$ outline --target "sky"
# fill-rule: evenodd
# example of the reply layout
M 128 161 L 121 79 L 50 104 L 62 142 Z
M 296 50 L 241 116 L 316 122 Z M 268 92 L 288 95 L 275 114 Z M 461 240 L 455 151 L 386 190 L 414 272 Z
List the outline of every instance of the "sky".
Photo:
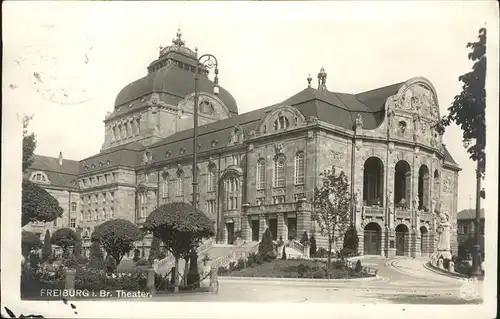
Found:
M 467 42 L 476 40 L 479 28 L 487 26 L 489 50 L 498 50 L 497 10 L 494 2 L 480 1 L 444 2 L 314 2 L 274 3 L 182 2 L 9 2 L 3 2 L 3 31 L 4 51 L 2 81 L 3 113 L 35 115 L 29 127 L 37 136 L 37 154 L 56 157 L 61 150 L 65 158 L 79 160 L 98 153 L 104 138 L 104 116 L 112 110 L 116 96 L 125 85 L 145 75 L 147 65 L 158 57 L 159 47 L 170 45 L 179 27 L 188 47 L 216 55 L 220 66 L 219 83 L 235 97 L 241 113 L 280 102 L 305 88 L 309 73 L 314 79 L 322 66 L 327 71 L 327 88 L 333 92 L 356 93 L 422 76 L 430 80 L 436 88 L 442 116 L 461 89 L 458 77 L 471 69 L 473 63 L 467 59 Z M 475 177 L 475 166 L 463 149 L 461 131 L 453 125 L 444 135 L 444 142 L 462 170 L 459 176 L 458 210 L 475 207 L 475 189 L 470 183 Z M 498 118 L 498 103 L 495 113 L 487 113 L 489 122 Z

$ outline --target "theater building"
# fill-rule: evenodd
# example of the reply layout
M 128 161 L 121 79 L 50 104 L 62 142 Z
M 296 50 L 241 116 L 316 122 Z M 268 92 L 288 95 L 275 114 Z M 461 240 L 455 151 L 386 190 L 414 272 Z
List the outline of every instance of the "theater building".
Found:
M 311 77 L 304 79 L 304 89 L 276 104 L 240 114 L 235 99 L 222 86 L 217 94 L 212 93 L 214 84 L 209 78 L 207 69 L 202 68 L 199 84 L 199 105 L 194 105 L 194 77 L 198 53 L 186 47 L 179 31 L 172 45 L 161 49 L 158 58 L 147 66 L 147 75 L 127 85 L 118 93 L 113 110 L 104 118 L 105 134 L 101 152 L 76 162 L 57 158 L 36 162 L 27 175 L 37 183 L 39 174 L 44 174 L 43 186 L 50 188 L 52 182 L 67 184 L 68 200 L 64 199 L 65 215 L 57 225 L 80 226 L 88 237 L 95 226 L 110 218 L 124 218 L 141 225 L 152 210 L 163 203 L 192 200 L 193 110 L 197 106 L 199 117 L 198 154 L 199 206 L 215 223 L 218 243 L 232 244 L 237 237 L 247 241 L 259 241 L 266 228 L 270 229 L 275 239 L 299 237 L 303 232 L 314 233 L 320 247 L 328 244 L 311 218 L 314 187 L 321 184 L 320 173 L 333 166 L 349 176 L 350 191 L 353 196 L 351 212 L 360 237 L 360 251 L 365 254 L 390 256 L 399 255 L 413 256 L 428 255 L 434 250 L 435 209 L 448 211 L 453 225 L 452 243 L 456 252 L 456 226 L 458 167 L 433 125 L 439 118 L 438 99 L 433 85 L 425 78 L 419 77 L 357 94 L 339 93 L 327 87 L 327 72 L 322 68 L 314 82 Z M 56 179 L 61 173 L 69 177 L 63 181 Z

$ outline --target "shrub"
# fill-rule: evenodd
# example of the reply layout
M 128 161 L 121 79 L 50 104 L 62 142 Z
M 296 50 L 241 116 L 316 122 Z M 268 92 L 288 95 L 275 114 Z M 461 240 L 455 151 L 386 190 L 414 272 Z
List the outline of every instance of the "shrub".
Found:
M 104 264 L 104 257 L 99 242 L 93 241 L 90 248 L 90 266 L 97 268 L 103 268 Z
M 111 256 L 109 254 L 106 258 L 105 263 L 106 272 L 109 274 L 111 274 L 115 272 L 117 267 L 117 263 L 115 259 Z
M 40 248 L 41 246 L 41 242 L 40 237 L 36 234 L 32 232 L 26 231 L 22 231 L 22 236 L 21 240 L 22 246 L 22 254 L 25 258 L 29 258 L 29 257 L 31 250 Z
M 76 234 L 72 229 L 68 228 L 63 228 L 56 230 L 53 234 L 51 239 L 51 243 L 60 247 L 63 249 L 63 255 L 66 256 L 68 255 L 68 248 L 74 246 L 76 242 L 77 238 Z
M 355 266 L 355 271 L 356 273 L 360 273 L 361 272 L 363 268 L 362 267 L 361 261 L 362 260 L 358 259 Z
M 358 251 L 357 249 L 353 249 L 349 248 L 345 247 L 347 248 L 343 248 L 340 252 L 340 257 L 348 258 L 352 257 L 356 257 L 358 255 Z
M 24 179 L 23 178 L 22 185 L 22 202 L 21 200 L 22 226 L 24 226 L 35 221 L 46 222 L 50 222 L 58 218 L 62 217 L 63 212 L 63 208 L 59 206 L 59 202 L 46 190 L 36 184 Z
M 98 290 L 106 289 L 110 290 L 143 291 L 147 289 L 147 275 L 145 272 L 139 271 L 133 273 L 121 274 L 111 277 L 106 275 L 105 271 L 82 268 L 76 272 L 75 281 L 75 288 L 79 289 Z
M 351 251 L 355 251 L 356 254 L 358 250 L 359 239 L 356 228 L 354 226 L 350 226 L 346 232 L 344 236 L 343 248 L 348 250 Z
M 113 219 L 108 221 L 107 221 L 97 227 L 92 234 L 94 240 L 98 241 L 110 256 L 111 255 L 118 265 L 121 262 L 122 258 L 132 250 L 134 242 L 142 239 L 144 234 L 136 225 L 129 221 L 124 219 Z
M 197 251 L 193 250 L 190 255 L 190 267 L 189 272 L 187 278 L 187 283 L 190 289 L 199 288 L 200 286 L 200 282 L 199 284 L 200 279 L 200 275 L 198 269 L 198 258 Z
M 157 256 L 158 259 L 161 260 L 167 257 L 167 254 L 165 249 L 163 247 Z
M 29 256 L 30 267 L 34 268 L 34 269 L 38 268 L 38 264 L 39 265 L 41 261 L 40 257 L 38 253 L 34 252 L 35 253 L 31 253 Z
M 282 255 L 282 259 L 285 260 L 287 259 L 286 251 L 286 247 L 283 247 Z
M 76 239 L 73 251 L 73 255 L 77 258 L 77 260 L 81 258 L 82 250 L 82 243 L 81 234 L 79 230 L 77 233 L 76 231 Z
M 153 237 L 149 253 L 148 260 L 150 261 L 151 265 L 157 257 L 158 259 L 158 255 L 160 251 L 160 241 L 157 237 Z
M 206 264 L 211 260 L 209 256 L 207 255 L 209 254 L 205 254 L 202 260 L 202 263 L 205 264 Z
M 52 254 L 52 248 L 50 234 L 49 230 L 47 229 L 45 234 L 42 251 L 42 260 L 44 261 L 48 261 Z
M 264 233 L 261 241 L 259 244 L 258 248 L 258 252 L 260 259 L 265 261 L 269 261 L 277 257 L 275 252 L 274 245 L 271 232 L 269 228 L 267 228 Z
M 314 257 L 321 258 L 327 258 L 328 256 L 328 250 L 327 250 L 324 248 L 320 247 L 316 252 L 314 256 Z
M 140 253 L 139 249 L 135 249 L 134 252 L 134 254 L 133 261 L 137 263 L 139 261 L 140 257 Z
M 310 243 L 308 236 L 307 231 L 303 231 L 305 232 L 302 235 L 302 239 L 301 237 L 300 243 L 303 245 L 309 245 Z
M 308 276 L 307 275 L 310 271 L 311 270 L 309 266 L 303 264 L 299 264 L 297 268 L 297 272 L 299 276 L 299 277 L 303 278 Z
M 239 258 L 235 266 L 235 270 L 236 270 L 244 269 L 245 267 L 245 263 L 246 265 L 245 259 L 241 258 Z
M 63 264 L 65 267 L 74 269 L 78 268 L 79 265 L 75 258 L 66 258 L 65 260 L 64 258 Z
M 316 254 L 317 248 L 316 244 L 316 240 L 313 234 L 310 238 L 310 254 L 311 256 L 315 256 Z

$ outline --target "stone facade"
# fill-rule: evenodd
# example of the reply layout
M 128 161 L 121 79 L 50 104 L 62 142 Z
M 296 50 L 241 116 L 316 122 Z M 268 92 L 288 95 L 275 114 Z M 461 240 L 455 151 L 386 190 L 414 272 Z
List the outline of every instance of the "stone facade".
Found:
M 200 93 L 197 172 L 199 184 L 198 206 L 215 222 L 217 242 L 232 244 L 237 237 L 247 241 L 260 240 L 267 227 L 276 239 L 299 238 L 304 231 L 315 235 L 320 248 L 328 244 L 313 219 L 314 213 L 314 188 L 321 184 L 320 173 L 334 166 L 337 172 L 344 171 L 349 177 L 350 193 L 360 198 L 359 205 L 351 204 L 351 217 L 360 237 L 359 252 L 366 254 L 419 256 L 431 254 L 435 248 L 435 210 L 448 210 L 452 223 L 452 249 L 456 249 L 456 225 L 458 167 L 432 126 L 440 116 L 436 93 L 431 83 L 424 78 L 416 78 L 392 86 L 353 95 L 328 92 L 326 88 L 326 73 L 323 69 L 318 76 L 318 89 L 308 88 L 281 103 L 237 116 L 219 96 L 204 91 Z M 101 153 L 76 163 L 77 171 L 73 173 L 77 182 L 70 199 L 77 203 L 76 224 L 89 236 L 95 226 L 111 218 L 125 218 L 140 225 L 151 211 L 161 204 L 178 201 L 192 202 L 193 150 L 192 132 L 193 94 L 189 93 L 175 103 L 164 93 L 153 92 L 118 107 L 106 117 L 104 142 Z M 56 196 L 64 209 L 68 204 L 67 191 Z M 334 244 L 337 250 L 342 248 L 341 240 Z M 67 217 L 60 222 L 66 226 L 69 222 Z M 345 100 L 345 109 L 337 106 Z

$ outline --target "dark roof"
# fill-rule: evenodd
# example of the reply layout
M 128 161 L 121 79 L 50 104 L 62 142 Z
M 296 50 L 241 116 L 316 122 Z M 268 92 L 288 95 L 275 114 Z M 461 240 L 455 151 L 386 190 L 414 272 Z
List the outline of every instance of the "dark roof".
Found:
M 63 165 L 59 165 L 59 158 L 38 155 L 34 155 L 34 161 L 32 165 L 28 168 L 27 172 L 30 173 L 37 171 L 41 171 L 46 174 L 50 181 L 50 185 L 64 187 L 77 187 L 76 181 L 78 172 L 78 161 L 63 159 L 62 164 Z
M 347 129 L 352 129 L 355 123 L 357 113 L 363 113 L 363 128 L 368 129 L 374 129 L 380 125 L 384 118 L 384 109 L 387 98 L 397 93 L 397 92 L 404 82 L 403 82 L 356 94 L 341 93 L 331 92 L 327 90 L 319 90 L 312 88 L 307 88 L 287 99 L 283 103 L 297 108 L 306 116 L 315 116 L 321 120 Z
M 80 174 L 101 170 L 107 168 L 121 165 L 125 166 L 134 167 L 138 165 L 141 161 L 145 147 L 138 142 L 133 142 L 126 144 L 104 150 L 97 154 L 79 161 L 79 170 Z
M 476 210 L 474 209 L 465 209 L 457 213 L 457 220 L 464 220 L 475 219 L 476 215 Z M 484 218 L 485 216 L 485 212 L 483 208 L 482 210 L 481 208 L 480 213 L 481 218 Z
M 194 73 L 190 71 L 181 68 L 174 63 L 169 64 L 169 65 L 149 74 L 144 77 L 129 84 L 122 89 L 117 96 L 115 102 L 115 109 L 129 104 L 137 99 L 152 93 L 156 93 L 160 94 L 160 98 L 164 103 L 175 105 L 188 95 L 194 92 Z M 239 114 L 237 104 L 233 96 L 224 88 L 219 86 L 218 98 L 224 103 L 231 115 Z M 208 77 L 201 75 L 198 83 L 200 92 L 205 92 L 212 93 L 214 84 Z M 124 108 L 123 113 L 130 109 Z

